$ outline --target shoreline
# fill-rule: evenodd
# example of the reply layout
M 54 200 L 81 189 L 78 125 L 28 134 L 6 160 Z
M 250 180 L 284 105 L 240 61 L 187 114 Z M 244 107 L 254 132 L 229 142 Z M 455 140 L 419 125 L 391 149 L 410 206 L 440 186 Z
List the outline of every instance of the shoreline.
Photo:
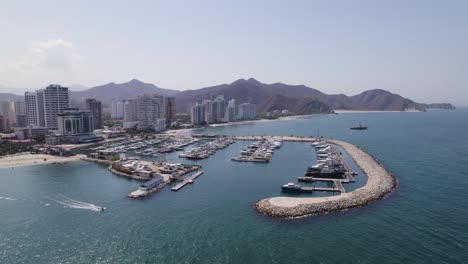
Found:
M 67 163 L 77 161 L 79 161 L 83 155 L 78 155 L 67 157 L 44 154 L 17 153 L 17 154 L 0 157 L 0 169 L 7 168 L 11 168 L 23 166 L 40 165 L 60 163 Z
M 283 218 L 296 218 L 346 210 L 351 208 L 363 206 L 381 199 L 393 191 L 396 187 L 396 178 L 380 164 L 377 160 L 357 146 L 346 142 L 335 140 L 327 140 L 327 142 L 341 146 L 356 163 L 368 177 L 367 182 L 364 186 L 351 192 L 336 196 L 307 198 L 291 197 L 273 197 L 260 200 L 254 206 L 258 212 L 272 217 Z
M 403 112 L 407 113 L 422 112 L 424 111 L 414 110 L 401 110 L 403 111 L 395 110 L 334 110 L 336 114 L 343 113 L 396 113 Z

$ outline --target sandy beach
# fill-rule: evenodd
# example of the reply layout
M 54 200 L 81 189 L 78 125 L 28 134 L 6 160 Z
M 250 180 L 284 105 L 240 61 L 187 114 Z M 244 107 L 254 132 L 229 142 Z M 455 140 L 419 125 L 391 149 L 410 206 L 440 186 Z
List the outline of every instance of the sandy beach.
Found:
M 22 166 L 38 165 L 58 163 L 66 163 L 79 160 L 82 155 L 77 155 L 69 157 L 55 156 L 44 154 L 40 154 L 20 153 L 22 154 L 9 155 L 4 157 L 0 157 L 0 168 L 8 168 Z

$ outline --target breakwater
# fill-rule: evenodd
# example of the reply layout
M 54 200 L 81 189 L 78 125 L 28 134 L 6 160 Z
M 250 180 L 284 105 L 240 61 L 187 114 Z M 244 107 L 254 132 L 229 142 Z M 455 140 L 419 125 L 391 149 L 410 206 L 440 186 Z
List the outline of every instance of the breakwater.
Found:
M 306 198 L 284 197 L 276 197 L 263 199 L 255 203 L 255 207 L 259 212 L 273 217 L 293 218 L 327 213 L 335 211 L 340 211 L 355 207 L 363 206 L 380 199 L 395 189 L 396 185 L 396 180 L 392 174 L 388 171 L 370 155 L 357 146 L 346 142 L 335 140 L 327 140 L 327 142 L 341 146 L 364 172 L 368 178 L 366 185 L 354 191 L 347 193 L 343 193 L 338 196 Z

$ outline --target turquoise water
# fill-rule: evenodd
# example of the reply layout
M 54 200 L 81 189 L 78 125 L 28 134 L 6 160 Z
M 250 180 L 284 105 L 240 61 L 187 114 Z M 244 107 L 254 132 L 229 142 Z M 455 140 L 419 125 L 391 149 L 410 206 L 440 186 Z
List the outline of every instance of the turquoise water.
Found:
M 422 113 L 352 113 L 291 120 L 265 122 L 207 129 L 201 132 L 240 135 L 317 135 L 317 128 L 321 135 L 358 144 L 378 159 L 397 176 L 399 183 L 398 189 L 386 199 L 362 208 L 327 215 L 296 220 L 276 220 L 257 214 L 252 205 L 261 198 L 280 195 L 279 186 L 303 174 L 305 167 L 313 162 L 315 157 L 309 144 L 286 143 L 274 154 L 271 164 L 236 163 L 228 160 L 237 155 L 245 142 L 239 142 L 198 163 L 202 165 L 205 173 L 192 184 L 177 192 L 172 192 L 167 188 L 145 200 L 137 201 L 127 199 L 126 194 L 138 187 L 139 182 L 113 176 L 103 166 L 82 162 L 60 165 L 43 165 L 0 170 L 0 223 L 0 263 L 339 263 L 466 263 L 468 259 L 468 154 L 468 110 L 437 111 Z M 70 199 L 106 207 L 105 212 L 74 208 L 64 208 L 62 203 Z M 369 127 L 369 131 L 352 131 L 347 129 L 360 121 Z M 354 188 L 365 182 L 364 176 L 359 174 L 357 186 L 345 185 L 346 188 Z M 169 154 L 167 160 L 176 159 L 174 154 Z

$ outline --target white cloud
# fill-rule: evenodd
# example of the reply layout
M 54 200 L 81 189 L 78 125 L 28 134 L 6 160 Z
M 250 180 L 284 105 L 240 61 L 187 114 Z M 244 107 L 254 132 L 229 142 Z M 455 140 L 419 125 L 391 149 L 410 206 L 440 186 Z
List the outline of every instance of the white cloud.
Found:
M 23 87 L 43 85 L 51 83 L 59 83 L 64 84 L 78 82 L 80 81 L 79 74 L 83 68 L 82 64 L 85 57 L 78 51 L 72 43 L 60 38 L 37 42 L 33 42 L 30 48 L 25 54 L 20 56 L 14 61 L 8 62 L 0 66 L 0 83 L 10 86 Z
M 50 39 L 46 41 L 33 43 L 32 46 L 26 55 L 20 58 L 16 64 L 17 69 L 22 70 L 44 70 L 65 71 L 69 71 L 73 69 L 74 64 L 80 61 L 83 57 L 75 48 L 72 43 L 66 41 L 60 38 L 55 39 Z

